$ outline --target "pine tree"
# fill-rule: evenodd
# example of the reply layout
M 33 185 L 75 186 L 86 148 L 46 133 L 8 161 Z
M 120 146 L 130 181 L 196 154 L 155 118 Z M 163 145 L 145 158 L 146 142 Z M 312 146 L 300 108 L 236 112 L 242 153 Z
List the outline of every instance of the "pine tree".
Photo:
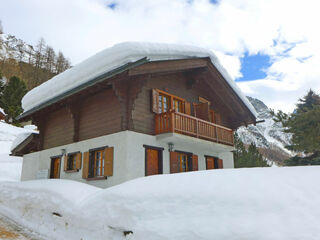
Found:
M 15 77 L 11 77 L 8 83 L 5 87 L 3 93 L 1 97 L 0 105 L 4 110 L 7 116 L 6 122 L 13 123 L 13 124 L 18 125 L 16 118 L 19 115 L 23 112 L 22 105 L 21 107 L 21 102 L 22 98 L 26 93 L 27 92 L 25 83 L 19 79 L 20 78 L 13 76 Z
M 238 133 L 235 133 L 234 140 L 235 144 L 234 159 L 235 168 L 239 168 L 260 167 L 268 167 L 267 163 L 263 157 L 259 152 L 255 144 L 253 143 L 250 144 L 247 150 L 237 134 Z
M 303 157 L 296 156 L 284 162 L 288 165 L 312 165 L 317 162 L 320 155 L 320 96 L 311 90 L 301 100 L 300 98 L 296 108 L 292 114 L 284 114 L 281 112 L 276 113 L 278 114 L 273 113 L 276 121 L 281 122 L 285 128 L 285 132 L 292 133 L 292 144 L 286 147 L 290 150 L 297 152 L 302 152 L 307 155 Z M 313 160 L 314 158 L 314 162 L 309 162 Z
M 0 34 L 3 34 L 3 30 L 2 21 L 0 19 Z

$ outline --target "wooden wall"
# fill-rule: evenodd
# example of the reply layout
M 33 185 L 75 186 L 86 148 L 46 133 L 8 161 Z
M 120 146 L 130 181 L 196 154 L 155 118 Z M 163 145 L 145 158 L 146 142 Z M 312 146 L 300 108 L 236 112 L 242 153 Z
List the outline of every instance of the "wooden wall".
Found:
M 44 121 L 45 121 L 45 125 L 43 135 L 43 148 L 46 149 L 66 144 L 72 143 L 73 141 L 73 122 L 72 115 L 68 112 L 67 108 L 62 108 L 60 109 L 52 112 L 47 115 Z
M 74 142 L 75 131 L 78 131 L 78 141 L 97 137 L 121 131 L 121 110 L 120 103 L 113 90 L 111 88 L 105 89 L 81 99 L 77 103 L 79 106 L 79 128 L 74 128 L 75 120 L 71 112 L 67 105 L 44 115 L 43 119 L 44 123 L 43 131 L 40 131 L 43 141 L 42 149 L 46 149 L 67 144 Z
M 121 110 L 120 104 L 113 90 L 112 89 L 108 89 L 103 91 L 89 97 L 84 100 L 80 111 L 79 134 L 79 141 L 83 140 L 96 137 L 105 135 L 121 131 Z

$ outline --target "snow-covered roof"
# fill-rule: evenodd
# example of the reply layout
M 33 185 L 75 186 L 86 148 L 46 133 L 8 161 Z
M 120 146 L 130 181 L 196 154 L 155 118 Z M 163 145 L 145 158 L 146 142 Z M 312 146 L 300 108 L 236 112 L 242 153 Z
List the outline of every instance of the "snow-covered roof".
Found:
M 27 132 L 23 132 L 17 135 L 16 139 L 12 142 L 11 148 L 11 152 L 12 151 L 16 148 L 27 139 L 30 135 L 34 134 L 38 134 L 38 132 L 36 131 L 29 131 Z
M 154 43 L 130 42 L 117 44 L 98 53 L 77 65 L 56 76 L 27 93 L 22 100 L 22 106 L 26 115 L 28 112 L 32 112 L 36 109 L 56 98 L 67 93 L 72 90 L 100 76 L 127 64 L 135 62 L 145 58 L 149 61 L 172 60 L 209 57 L 214 65 L 243 102 L 255 117 L 257 115 L 256 111 L 224 68 L 223 68 L 215 54 L 211 51 L 206 49 L 193 46 L 172 44 Z

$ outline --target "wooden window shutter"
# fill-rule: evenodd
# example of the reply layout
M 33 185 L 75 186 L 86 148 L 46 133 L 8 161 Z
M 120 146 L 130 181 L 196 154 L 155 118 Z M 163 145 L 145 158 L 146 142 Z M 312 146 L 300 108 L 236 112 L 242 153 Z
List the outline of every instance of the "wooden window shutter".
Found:
M 221 169 L 223 168 L 223 160 L 222 159 L 218 159 L 218 168 Z
M 105 149 L 104 168 L 104 176 L 113 176 L 113 166 L 114 152 L 114 148 L 112 147 L 110 147 Z
M 67 171 L 68 169 L 68 157 L 66 154 L 64 157 L 64 171 Z
M 83 162 L 82 177 L 85 179 L 87 179 L 89 174 L 89 152 L 84 152 L 83 155 Z
M 221 119 L 221 115 L 219 113 L 215 113 L 215 123 L 219 125 L 223 124 L 222 123 Z
M 198 171 L 198 155 L 192 155 L 192 166 L 193 170 L 192 168 L 193 171 Z
M 185 112 L 184 110 L 185 114 L 191 115 L 191 104 L 188 102 L 184 102 L 184 108 Z
M 76 154 L 76 168 L 77 170 L 81 169 L 81 164 L 82 156 L 81 152 L 80 152 Z
M 170 152 L 170 173 L 178 173 L 179 171 L 178 153 L 176 152 Z
M 152 112 L 157 113 L 159 113 L 159 92 L 157 90 L 153 89 L 152 90 Z
M 194 107 L 195 117 L 202 119 L 206 121 L 210 121 L 209 112 L 210 108 L 209 110 L 209 103 L 201 103 L 199 104 L 194 104 Z

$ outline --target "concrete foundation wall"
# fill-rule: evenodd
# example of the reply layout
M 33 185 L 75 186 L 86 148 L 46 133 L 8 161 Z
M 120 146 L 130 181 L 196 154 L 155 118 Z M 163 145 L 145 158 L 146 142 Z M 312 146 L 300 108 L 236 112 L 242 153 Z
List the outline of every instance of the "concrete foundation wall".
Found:
M 164 148 L 163 155 L 163 174 L 170 174 L 170 161 L 168 147 L 168 141 L 174 144 L 174 150 L 185 151 L 198 155 L 198 164 L 199 170 L 206 170 L 205 155 L 218 157 L 223 159 L 224 168 L 234 168 L 232 151 L 233 147 L 218 144 L 203 140 L 177 134 L 173 134 L 166 136 L 155 136 L 128 131 L 125 131 L 117 133 L 78 142 L 49 149 L 25 155 L 23 159 L 23 163 L 21 181 L 37 179 L 38 172 L 42 170 L 50 170 L 50 165 L 51 157 L 61 155 L 62 149 L 66 149 L 66 153 L 70 153 L 79 151 L 83 153 L 90 149 L 107 146 L 114 147 L 114 163 L 113 176 L 103 180 L 99 180 L 89 181 L 82 178 L 82 169 L 78 172 L 67 173 L 63 171 L 63 158 L 61 162 L 60 178 L 65 179 L 75 180 L 94 185 L 95 186 L 104 188 L 119 184 L 132 179 L 145 176 L 145 149 L 142 145 L 148 145 L 156 147 Z

